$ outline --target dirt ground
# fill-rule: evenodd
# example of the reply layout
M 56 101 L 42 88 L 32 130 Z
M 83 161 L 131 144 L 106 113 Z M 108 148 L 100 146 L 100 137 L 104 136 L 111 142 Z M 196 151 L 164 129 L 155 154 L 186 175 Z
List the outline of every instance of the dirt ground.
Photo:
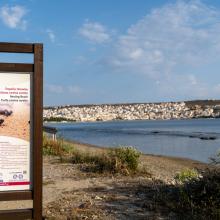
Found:
M 150 208 L 153 204 L 152 190 L 154 189 L 155 183 L 161 180 L 168 184 L 172 185 L 174 180 L 173 178 L 175 174 L 185 168 L 191 168 L 195 167 L 204 169 L 207 165 L 195 161 L 176 158 L 148 155 L 141 156 L 141 163 L 148 172 L 143 174 L 130 176 L 103 174 L 89 173 L 84 165 L 79 165 L 68 163 L 61 163 L 57 157 L 44 157 L 43 197 L 44 215 L 46 219 L 50 220 L 55 219 L 59 220 L 82 219 L 98 219 L 103 220 L 124 219 L 128 220 L 139 219 L 172 219 L 173 213 L 161 207 L 157 210 Z M 0 209 L 27 208 L 33 207 L 29 200 L 24 202 L 12 202 L 8 203 L 4 202 L 0 202 Z

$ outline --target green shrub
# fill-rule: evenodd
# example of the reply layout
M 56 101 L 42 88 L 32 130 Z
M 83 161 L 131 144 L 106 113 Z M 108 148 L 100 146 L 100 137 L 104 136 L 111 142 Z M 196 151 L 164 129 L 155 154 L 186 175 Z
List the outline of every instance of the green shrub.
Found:
M 189 213 L 193 216 L 194 216 L 198 217 L 195 219 L 220 219 L 220 170 L 215 169 L 217 170 L 208 170 L 203 173 L 202 176 L 193 181 L 189 181 L 187 182 L 180 188 L 179 193 L 179 200 L 177 204 L 177 208 L 181 208 L 184 211 Z
M 78 151 L 73 152 L 71 161 L 75 164 L 91 164 L 91 171 L 104 172 L 118 173 L 129 174 L 130 172 L 134 172 L 137 170 L 138 166 L 138 160 L 140 156 L 140 152 L 138 152 L 135 148 L 131 147 L 119 147 L 121 148 L 108 149 L 108 153 L 99 154 L 93 155 L 95 154 L 86 153 Z
M 202 172 L 197 178 L 193 178 L 190 180 L 188 180 L 182 184 L 172 185 L 157 185 L 155 192 L 156 204 L 169 208 L 167 209 L 173 212 L 178 216 L 174 219 L 199 220 L 220 220 L 220 169 L 208 169 Z
M 77 150 L 76 150 L 72 153 L 71 157 L 73 158 L 71 159 L 72 163 L 76 164 L 91 163 L 96 163 L 99 159 L 100 158 L 102 157 L 100 156 L 91 154 L 88 152 L 84 152 Z
M 193 180 L 198 179 L 199 175 L 199 173 L 194 169 L 186 169 L 182 171 L 175 176 L 175 181 L 176 179 L 177 183 L 183 183 Z
M 115 158 L 115 160 L 119 160 L 117 161 L 121 163 L 121 164 L 126 166 L 129 170 L 133 170 L 133 171 L 137 170 L 138 164 L 138 160 L 141 154 L 136 148 L 132 147 L 121 147 L 119 148 L 110 149 L 109 154 L 110 157 Z

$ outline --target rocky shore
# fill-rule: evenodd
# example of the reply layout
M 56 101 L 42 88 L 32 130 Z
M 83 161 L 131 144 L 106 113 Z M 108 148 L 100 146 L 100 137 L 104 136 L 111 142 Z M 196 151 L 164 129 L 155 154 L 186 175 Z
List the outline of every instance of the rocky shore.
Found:
M 81 122 L 88 121 L 99 121 L 122 120 L 159 120 L 180 119 L 203 118 L 216 118 L 220 117 L 220 105 L 215 102 L 210 104 L 209 102 L 198 103 L 186 102 L 165 102 L 161 103 L 151 103 L 117 104 L 87 105 L 72 105 L 53 107 L 48 107 L 44 109 L 44 120 L 49 121 L 77 121 Z

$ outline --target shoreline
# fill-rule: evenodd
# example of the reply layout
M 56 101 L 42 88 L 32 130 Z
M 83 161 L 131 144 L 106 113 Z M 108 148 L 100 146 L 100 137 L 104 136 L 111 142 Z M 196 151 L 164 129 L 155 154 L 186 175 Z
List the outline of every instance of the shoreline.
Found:
M 211 162 L 210 158 L 214 158 L 219 150 L 220 133 L 219 130 L 219 119 L 193 119 L 191 120 L 154 121 L 144 120 L 146 121 L 124 121 L 92 122 L 76 122 L 72 123 L 70 122 L 64 123 L 60 122 L 54 123 L 46 123 L 43 125 L 57 128 L 57 136 L 61 135 L 65 139 L 69 139 L 70 142 L 81 143 L 100 148 L 116 147 L 120 145 L 133 146 L 140 150 L 144 154 L 155 156 L 161 156 L 178 158 L 189 159 L 207 164 Z M 100 140 L 95 138 L 96 136 L 101 138 Z M 165 141 L 161 143 L 160 138 Z M 66 133 L 66 128 L 70 131 Z M 78 133 L 82 131 L 82 136 Z M 95 133 L 86 133 L 91 131 Z M 104 134 L 103 138 L 100 137 Z M 173 150 L 169 147 L 170 145 Z
M 175 175 L 185 169 L 195 169 L 204 170 L 208 168 L 212 168 L 213 166 L 211 164 L 191 159 L 187 158 L 168 156 L 161 155 L 147 154 L 142 153 L 140 157 L 140 166 L 145 168 L 146 169 L 151 173 L 153 177 L 157 179 L 164 180 L 167 182 L 172 182 Z M 111 148 L 107 147 L 103 147 L 95 145 L 89 144 L 84 143 L 76 141 L 64 140 L 64 143 L 72 144 L 74 148 L 84 152 L 88 152 L 92 154 L 96 154 L 96 153 L 100 154 L 105 152 L 109 149 Z
M 101 146 L 95 145 L 87 143 L 85 143 L 73 140 L 63 139 L 63 141 L 70 144 L 77 145 L 81 147 L 86 148 L 86 150 L 90 150 L 89 149 L 92 151 L 97 150 L 99 151 L 100 150 L 105 151 L 109 149 L 113 148 L 115 147 Z M 172 160 L 179 160 L 192 162 L 204 164 L 209 164 L 201 161 L 188 158 L 180 157 L 176 156 L 160 155 L 152 154 L 142 153 L 141 151 L 141 155 L 145 157 L 151 157 L 164 158 Z
M 174 118 L 168 119 L 144 119 L 146 118 L 140 119 L 122 119 L 106 120 L 88 121 L 84 121 L 66 120 L 61 121 L 51 120 L 44 120 L 44 123 L 61 123 L 59 124 L 66 123 L 97 123 L 114 122 L 123 122 L 140 121 L 182 121 L 187 120 L 185 121 L 192 120 L 216 120 L 214 119 L 220 120 L 220 119 L 219 115 L 218 117 L 206 117 L 188 118 L 178 118 L 172 119 Z

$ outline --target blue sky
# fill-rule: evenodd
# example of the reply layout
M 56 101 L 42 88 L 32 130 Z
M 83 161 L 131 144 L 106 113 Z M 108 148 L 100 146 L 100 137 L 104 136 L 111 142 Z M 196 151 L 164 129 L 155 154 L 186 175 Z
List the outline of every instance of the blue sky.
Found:
M 42 42 L 44 46 L 44 105 L 101 103 L 144 102 L 171 101 L 198 99 L 220 99 L 220 1 L 196 0 L 191 1 L 157 0 L 152 1 L 140 0 L 86 0 L 65 0 L 61 1 L 43 0 L 0 0 L 0 41 L 25 42 Z M 24 55 L 0 55 L 0 62 L 11 61 L 9 62 L 31 61 L 32 57 Z

